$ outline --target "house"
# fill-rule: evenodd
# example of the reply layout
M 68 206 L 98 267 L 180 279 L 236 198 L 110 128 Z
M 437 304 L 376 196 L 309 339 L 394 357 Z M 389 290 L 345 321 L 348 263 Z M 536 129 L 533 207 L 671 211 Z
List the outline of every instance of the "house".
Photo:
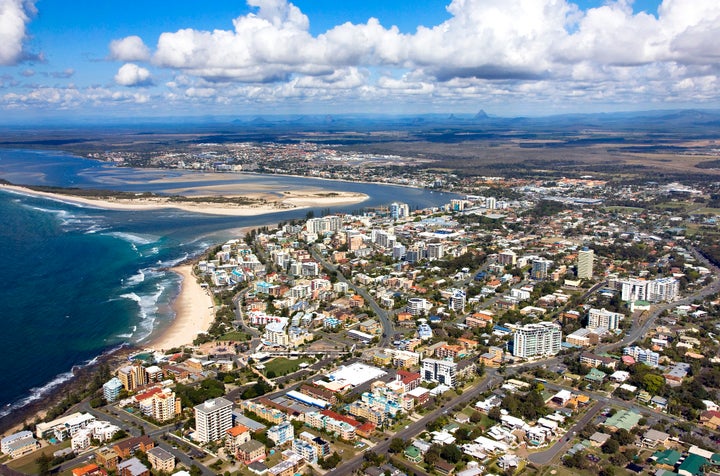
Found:
M 591 446 L 595 447 L 599 447 L 601 446 L 611 438 L 611 435 L 599 432 L 595 432 L 589 439 Z
M 138 458 L 133 457 L 118 464 L 117 469 L 119 476 L 150 476 L 150 471 Z
M 604 425 L 613 432 L 619 429 L 624 429 L 629 431 L 636 426 L 641 418 L 642 418 L 640 414 L 629 410 L 622 410 L 610 417 L 605 421 Z
M 452 464 L 440 458 L 434 465 L 434 470 L 439 474 L 445 476 L 449 476 L 453 474 L 455 470 L 455 466 Z
M 703 474 L 703 467 L 708 464 L 708 460 L 701 456 L 694 454 L 689 454 L 676 470 L 680 476 L 699 476 Z
M 600 356 L 590 352 L 583 352 L 580 357 L 580 362 L 591 367 L 597 367 L 602 365 L 612 369 L 614 369 L 616 365 L 616 361 L 610 357 Z
M 641 445 L 653 448 L 659 445 L 665 445 L 668 440 L 670 435 L 664 432 L 653 429 L 649 429 L 642 437 Z
M 101 468 L 96 464 L 89 464 L 72 470 L 72 476 L 105 476 L 108 474 L 106 470 Z
M 356 428 L 356 434 L 361 437 L 368 438 L 372 435 L 376 428 L 375 424 L 371 422 L 366 422 Z
M 702 425 L 713 430 L 718 430 L 720 427 L 720 411 L 713 410 L 709 410 L 700 414 L 699 420 L 701 425 Z
M 682 458 L 682 454 L 676 450 L 672 449 L 667 449 L 663 451 L 658 451 L 653 454 L 651 458 L 655 463 L 657 467 L 670 471 L 674 471 L 674 469 L 678 462 Z
M 584 378 L 593 382 L 603 382 L 606 376 L 606 374 L 596 368 L 591 368 L 589 372 L 585 376 Z
M 405 449 L 404 454 L 407 459 L 412 462 L 417 464 L 422 462 L 423 456 L 418 448 L 412 445 L 411 445 Z
M 667 398 L 658 396 L 653 396 L 650 401 L 651 405 L 655 406 L 658 409 L 663 410 L 667 408 L 668 402 Z
M 497 462 L 498 467 L 504 470 L 512 468 L 517 468 L 519 464 L 519 459 L 516 455 L 506 454 L 500 457 Z
M 247 465 L 248 470 L 255 474 L 259 476 L 261 476 L 267 473 L 268 469 L 267 465 L 264 463 L 257 461 Z

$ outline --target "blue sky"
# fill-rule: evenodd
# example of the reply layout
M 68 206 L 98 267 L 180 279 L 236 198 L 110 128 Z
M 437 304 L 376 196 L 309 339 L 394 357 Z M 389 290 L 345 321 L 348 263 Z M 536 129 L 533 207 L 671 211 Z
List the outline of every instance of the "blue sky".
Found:
M 455 0 L 446 2 L 429 0 L 357 1 L 318 0 L 172 1 L 0 0 L 0 106 L 5 120 L 66 116 L 170 116 L 174 115 L 307 113 L 470 113 L 482 109 L 496 115 L 542 115 L 569 112 L 718 107 L 720 45 L 720 2 L 713 0 Z

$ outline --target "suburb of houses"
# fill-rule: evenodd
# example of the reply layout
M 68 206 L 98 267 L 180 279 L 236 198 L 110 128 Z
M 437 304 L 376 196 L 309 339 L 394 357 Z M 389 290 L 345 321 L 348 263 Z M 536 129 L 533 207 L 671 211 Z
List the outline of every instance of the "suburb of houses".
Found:
M 701 205 L 717 199 L 718 190 L 679 184 L 613 185 L 592 179 L 513 185 L 490 177 L 469 195 L 460 196 L 441 208 L 413 210 L 402 202 L 352 215 L 325 215 L 257 229 L 213 249 L 193 266 L 196 278 L 215 299 L 216 322 L 191 345 L 163 351 L 149 349 L 133 355 L 93 394 L 60 416 L 54 413 L 2 438 L 3 474 L 141 475 L 397 475 L 571 474 L 689 476 L 720 474 L 720 310 L 716 215 Z

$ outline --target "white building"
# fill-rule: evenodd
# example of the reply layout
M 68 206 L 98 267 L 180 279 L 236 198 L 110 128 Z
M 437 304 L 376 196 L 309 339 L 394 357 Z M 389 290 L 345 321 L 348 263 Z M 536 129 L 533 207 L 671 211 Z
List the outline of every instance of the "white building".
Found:
M 115 402 L 119 396 L 120 391 L 123 389 L 123 385 L 119 378 L 113 377 L 107 382 L 103 384 L 103 396 L 105 400 L 109 403 Z
M 2 453 L 6 455 L 10 455 L 11 458 L 17 458 L 33 452 L 40 447 L 39 443 L 34 437 L 32 432 L 28 431 L 21 431 L 1 439 L 0 445 Z
M 676 300 L 679 292 L 679 283 L 675 278 L 670 277 L 666 278 L 662 278 L 654 280 L 648 282 L 647 296 L 647 300 L 651 302 L 670 302 Z
M 406 311 L 414 316 L 418 316 L 425 312 L 430 311 L 431 305 L 426 299 L 422 298 L 409 298 L 406 307 Z
M 263 336 L 264 341 L 270 344 L 278 346 L 289 346 L 289 338 L 286 329 L 288 322 L 286 318 L 282 318 L 281 322 L 271 322 L 266 325 L 265 332 Z
M 457 364 L 451 361 L 434 359 L 423 359 L 421 373 L 423 381 L 438 382 L 450 386 L 454 386 L 456 383 L 457 369 Z
M 674 278 L 670 277 L 668 278 L 661 278 L 649 281 L 642 280 L 633 278 L 624 280 L 617 281 L 616 285 L 621 292 L 621 297 L 623 301 L 638 301 L 661 302 L 668 302 L 673 301 L 677 298 L 679 291 L 679 282 Z
M 311 234 L 322 234 L 328 232 L 332 232 L 339 231 L 342 226 L 342 219 L 338 216 L 328 216 L 326 217 L 309 219 L 306 223 L 307 232 Z
M 560 326 L 556 324 L 548 322 L 543 322 L 539 323 L 526 325 L 519 328 L 515 331 L 514 337 L 513 356 L 526 358 L 558 354 L 561 347 L 562 334 Z
M 193 437 L 194 440 L 204 443 L 218 440 L 224 437 L 227 430 L 232 427 L 232 402 L 224 398 L 221 397 L 212 399 L 194 407 L 196 423 L 196 431 Z
M 624 355 L 628 355 L 634 358 L 636 362 L 641 362 L 645 364 L 656 368 L 659 364 L 659 354 L 656 352 L 636 346 L 632 346 L 624 348 Z
M 592 279 L 593 273 L 594 251 L 586 247 L 585 247 L 578 252 L 577 271 L 577 279 Z
M 430 260 L 442 259 L 444 255 L 444 243 L 428 243 L 426 252 L 427 254 L 427 259 Z
M 619 321 L 624 318 L 624 314 L 609 311 L 605 309 L 596 309 L 594 308 L 589 310 L 588 319 L 588 328 L 594 329 L 601 328 L 601 329 L 614 330 L 619 327 Z
M 401 218 L 405 218 L 409 216 L 410 212 L 408 204 L 402 203 L 392 203 L 390 206 L 390 214 L 391 218 L 396 220 Z
M 464 290 L 458 289 L 452 289 L 451 294 L 448 301 L 449 308 L 457 312 L 463 312 L 465 307 L 466 301 L 466 294 Z

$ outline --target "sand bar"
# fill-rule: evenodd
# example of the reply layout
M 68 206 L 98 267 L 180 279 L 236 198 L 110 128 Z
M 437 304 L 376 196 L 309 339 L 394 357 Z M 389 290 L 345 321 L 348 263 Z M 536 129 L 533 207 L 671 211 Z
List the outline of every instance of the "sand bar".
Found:
M 214 302 L 209 290 L 198 283 L 196 278 L 192 273 L 192 265 L 183 265 L 171 269 L 182 277 L 181 290 L 173 305 L 176 315 L 169 327 L 149 343 L 149 347 L 159 350 L 165 350 L 191 344 L 198 334 L 205 332 L 209 329 L 215 319 Z
M 283 192 L 280 198 L 267 193 L 242 195 L 242 197 L 258 201 L 250 204 L 217 203 L 211 201 L 205 202 L 200 201 L 186 202 L 171 201 L 168 197 L 141 197 L 128 199 L 122 198 L 93 198 L 81 197 L 68 194 L 44 192 L 20 186 L 0 184 L 0 190 L 45 198 L 66 203 L 103 209 L 129 211 L 144 211 L 166 209 L 178 209 L 189 212 L 216 215 L 235 216 L 252 216 L 304 208 L 349 205 L 363 202 L 369 198 L 366 194 L 351 192 L 294 191 Z

